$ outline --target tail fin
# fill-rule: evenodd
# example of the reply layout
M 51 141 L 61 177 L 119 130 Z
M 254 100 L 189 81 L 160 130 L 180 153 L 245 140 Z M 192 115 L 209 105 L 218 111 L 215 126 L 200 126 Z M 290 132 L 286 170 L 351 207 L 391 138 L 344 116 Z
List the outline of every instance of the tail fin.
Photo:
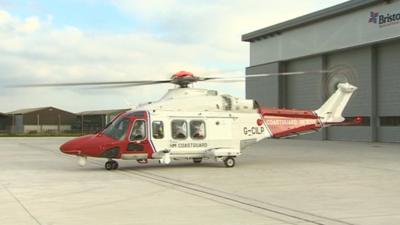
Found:
M 325 124 L 334 123 L 339 123 L 344 121 L 345 120 L 342 114 L 343 111 L 353 93 L 353 92 L 358 88 L 348 83 L 340 83 L 339 85 L 338 83 L 338 88 L 335 93 L 331 95 L 327 101 L 317 110 L 313 111 L 320 117 L 322 123 L 327 123 Z

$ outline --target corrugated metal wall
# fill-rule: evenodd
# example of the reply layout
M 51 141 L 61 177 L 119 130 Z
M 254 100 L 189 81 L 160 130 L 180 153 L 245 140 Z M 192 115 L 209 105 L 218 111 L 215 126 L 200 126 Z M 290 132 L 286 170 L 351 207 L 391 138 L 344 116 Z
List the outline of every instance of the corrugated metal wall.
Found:
M 24 126 L 23 115 L 16 115 L 14 116 L 15 122 L 14 121 L 15 125 L 15 133 L 23 133 L 24 131 Z
M 323 97 L 321 83 L 322 85 L 322 74 L 318 73 L 311 73 L 306 75 L 294 75 L 286 76 L 285 82 L 286 100 L 286 108 L 293 109 L 304 109 L 313 110 L 318 109 L 321 105 L 323 101 Z M 322 70 L 323 64 L 323 60 L 321 56 L 308 58 L 295 60 L 286 63 L 285 68 L 287 72 L 308 71 Z M 308 139 L 312 139 L 321 140 L 323 137 L 322 131 L 317 133 L 306 135 L 297 138 Z
M 287 108 L 302 109 L 315 109 L 319 108 L 323 100 L 321 91 L 322 75 L 318 73 L 312 73 L 304 75 L 291 75 L 286 77 L 286 94 L 287 92 L 286 106 Z M 286 72 L 308 71 L 322 70 L 322 57 L 313 57 L 309 58 L 291 61 L 286 64 Z
M 361 126 L 332 127 L 322 132 L 322 136 L 310 136 L 314 139 L 364 141 L 400 142 L 400 24 L 390 23 L 381 24 L 368 21 L 371 12 L 375 12 L 382 16 L 394 13 L 400 10 L 400 0 L 394 1 L 379 1 L 367 6 L 331 16 L 309 24 L 302 18 L 297 18 L 299 24 L 292 27 L 294 20 L 253 33 L 278 30 L 262 37 L 253 39 L 250 43 L 250 68 L 256 68 L 262 63 L 279 62 L 281 71 L 297 71 L 339 68 L 350 68 L 357 76 L 355 81 L 350 82 L 359 87 L 350 101 L 343 114 L 346 117 L 363 116 L 366 122 Z M 321 81 L 315 78 L 305 77 L 272 78 L 269 83 L 253 84 L 247 86 L 252 88 L 267 87 L 271 90 L 266 98 L 264 89 L 260 96 L 256 90 L 248 90 L 248 94 L 259 101 L 290 108 L 305 108 L 314 109 L 322 103 L 321 99 L 327 99 L 331 90 L 336 86 L 330 82 L 331 73 Z M 287 25 L 288 29 L 277 29 Z M 319 88 L 326 88 L 322 92 Z
M 377 95 L 378 117 L 384 117 L 391 116 L 400 117 L 400 42 L 395 42 L 381 45 L 377 47 L 377 69 L 378 75 L 377 80 L 378 86 Z M 400 126 L 383 126 L 380 124 L 378 128 L 378 140 L 386 142 L 400 142 Z
M 9 132 L 10 128 L 12 124 L 12 117 L 7 115 L 4 115 L 0 114 L 0 132 Z
M 388 125 L 382 125 L 380 120 L 384 117 L 400 117 L 400 39 L 377 45 L 360 47 L 309 57 L 251 67 L 247 68 L 247 74 L 252 74 L 285 71 L 289 72 L 300 71 L 331 70 L 337 68 L 347 68 L 354 76 L 351 82 L 359 88 L 352 97 L 343 114 L 346 117 L 364 116 L 370 119 L 370 123 L 363 126 L 354 126 L 332 127 L 318 133 L 298 137 L 305 139 L 324 140 L 369 141 L 400 142 L 400 127 L 398 122 Z M 316 109 L 330 96 L 326 94 L 327 84 L 327 75 L 315 75 L 288 76 L 248 79 L 246 85 L 246 97 L 258 100 L 262 105 L 269 106 L 302 109 Z
M 24 125 L 56 125 L 61 124 L 66 125 L 70 125 L 76 122 L 76 115 L 72 113 L 55 108 L 51 107 L 47 107 L 49 108 L 46 108 L 31 112 L 24 114 Z
M 336 53 L 330 54 L 327 57 L 327 67 L 328 69 L 340 66 L 352 69 L 358 80 L 354 84 L 359 88 L 352 97 L 343 114 L 346 117 L 358 116 L 358 115 L 370 117 L 371 115 L 371 106 L 370 102 L 371 96 L 371 74 L 372 62 L 371 47 L 364 47 Z M 369 141 L 371 137 L 371 130 L 370 126 L 355 126 L 353 127 L 332 127 L 327 129 L 327 139 L 332 140 L 342 140 L 365 141 Z
M 278 76 L 271 76 L 273 77 L 268 77 L 246 78 L 246 98 L 255 100 L 262 106 L 275 107 L 279 107 L 279 80 Z M 246 74 L 249 75 L 254 74 L 275 73 L 279 72 L 279 63 L 272 63 L 253 67 L 248 67 L 246 70 Z

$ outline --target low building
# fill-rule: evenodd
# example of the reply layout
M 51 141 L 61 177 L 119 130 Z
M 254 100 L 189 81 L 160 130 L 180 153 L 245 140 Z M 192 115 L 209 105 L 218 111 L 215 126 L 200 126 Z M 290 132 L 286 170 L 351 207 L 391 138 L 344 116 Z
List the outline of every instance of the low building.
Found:
M 0 113 L 0 133 L 8 133 L 10 132 L 11 124 L 11 117 L 9 115 L 2 113 Z
M 53 107 L 42 107 L 40 108 L 34 108 L 22 109 L 14 111 L 8 113 L 11 118 L 11 129 L 10 129 L 12 133 L 58 133 L 72 130 L 72 126 L 76 121 L 76 114 L 69 112 Z
M 81 130 L 83 134 L 84 133 L 92 133 L 100 130 L 104 128 L 106 124 L 108 124 L 114 117 L 123 112 L 130 110 L 131 109 L 112 109 L 108 110 L 104 110 L 86 111 L 78 113 L 77 112 L 79 124 L 80 125 L 74 126 L 74 130 Z

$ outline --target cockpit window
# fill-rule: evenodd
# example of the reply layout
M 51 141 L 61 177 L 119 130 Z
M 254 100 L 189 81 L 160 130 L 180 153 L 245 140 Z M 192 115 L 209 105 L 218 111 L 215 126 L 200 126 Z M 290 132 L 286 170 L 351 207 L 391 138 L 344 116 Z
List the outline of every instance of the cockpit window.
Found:
M 128 118 L 118 118 L 108 126 L 106 128 L 103 133 L 108 136 L 114 139 L 119 140 L 123 140 L 126 136 L 127 131 L 130 121 Z
M 124 115 L 124 112 L 121 112 L 119 113 L 115 116 L 113 117 L 111 121 L 107 123 L 103 129 L 103 131 L 108 128 L 112 123 L 113 125 L 113 122 L 117 120 L 123 113 Z
M 136 120 L 133 126 L 132 127 L 132 131 L 130 137 L 130 141 L 137 141 L 144 140 L 146 137 L 146 124 L 144 120 Z

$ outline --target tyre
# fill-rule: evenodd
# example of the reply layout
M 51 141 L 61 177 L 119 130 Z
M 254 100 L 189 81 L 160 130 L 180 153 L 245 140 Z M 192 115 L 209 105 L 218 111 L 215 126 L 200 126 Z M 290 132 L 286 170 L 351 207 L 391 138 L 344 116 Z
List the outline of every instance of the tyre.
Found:
M 232 157 L 228 157 L 224 159 L 224 163 L 226 167 L 231 168 L 235 166 L 235 159 Z
M 113 169 L 113 165 L 112 161 L 107 161 L 105 164 L 105 169 L 108 170 L 112 170 Z
M 112 170 L 118 169 L 119 165 L 117 161 L 112 161 Z
M 193 158 L 193 162 L 196 163 L 201 163 L 202 162 L 202 158 Z

